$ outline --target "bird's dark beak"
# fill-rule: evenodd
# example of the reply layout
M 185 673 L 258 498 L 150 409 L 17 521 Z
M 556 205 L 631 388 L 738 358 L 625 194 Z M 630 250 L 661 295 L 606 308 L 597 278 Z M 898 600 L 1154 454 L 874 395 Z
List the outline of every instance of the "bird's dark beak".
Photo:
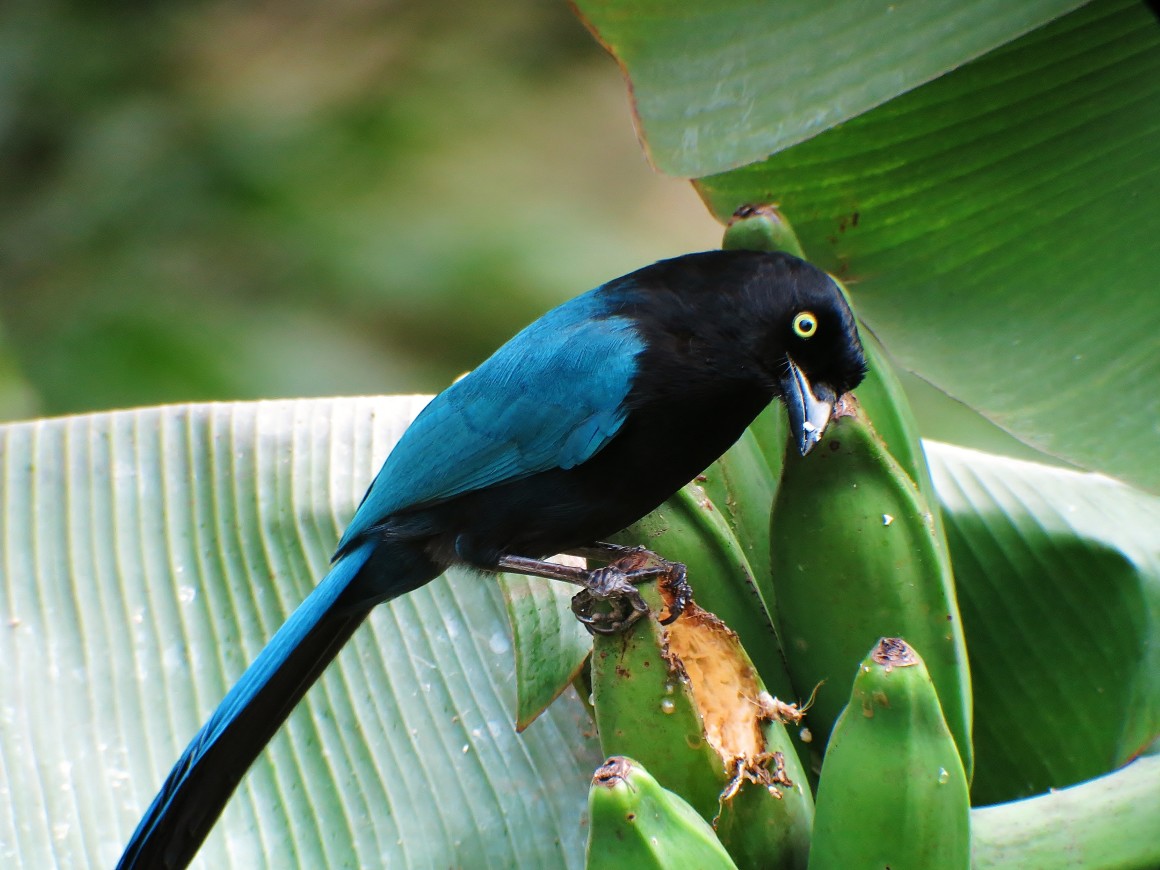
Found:
M 836 397 L 831 389 L 820 384 L 814 388 L 799 367 L 787 356 L 788 370 L 781 383 L 784 400 L 787 410 L 792 435 L 798 446 L 802 456 L 806 455 L 820 439 L 830 419 Z

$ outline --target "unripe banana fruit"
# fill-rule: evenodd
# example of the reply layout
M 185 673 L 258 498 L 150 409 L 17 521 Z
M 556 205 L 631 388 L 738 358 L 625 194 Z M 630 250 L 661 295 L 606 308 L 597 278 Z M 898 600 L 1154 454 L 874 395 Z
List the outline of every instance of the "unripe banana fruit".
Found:
M 866 648 L 881 636 L 902 636 L 922 650 L 967 772 L 971 770 L 971 696 L 967 657 L 946 547 L 930 509 L 908 473 L 894 460 L 853 398 L 846 395 L 837 405 L 834 419 L 811 455 L 803 459 L 789 452 L 771 519 L 771 552 L 780 631 L 791 679 L 801 695 L 820 685 L 809 718 L 815 746 L 822 747 L 849 695 L 851 679 Z
M 697 870 L 735 870 L 736 866 L 707 822 L 682 798 L 661 786 L 642 766 L 627 757 L 612 757 L 594 773 L 589 794 L 589 834 L 586 865 L 589 870 L 671 870 L 678 868 Z
M 832 733 L 821 772 L 809 870 L 882 870 L 966 870 L 970 865 L 970 811 L 967 779 L 929 674 L 919 654 L 899 638 L 883 638 L 860 666 L 849 701 Z
M 722 248 L 728 250 L 782 251 L 804 259 L 803 249 L 792 227 L 773 205 L 743 205 L 730 217 L 722 243 Z

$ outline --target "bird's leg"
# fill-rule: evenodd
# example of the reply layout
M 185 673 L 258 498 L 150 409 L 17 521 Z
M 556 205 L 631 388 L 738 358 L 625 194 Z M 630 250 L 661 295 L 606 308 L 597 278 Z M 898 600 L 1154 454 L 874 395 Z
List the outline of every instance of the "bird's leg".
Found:
M 668 562 L 641 548 L 627 548 L 601 544 L 574 553 L 600 559 L 619 557 L 614 563 L 595 569 L 587 569 L 511 555 L 499 557 L 498 567 L 503 570 L 564 581 L 584 587 L 573 599 L 572 608 L 579 621 L 593 634 L 614 634 L 625 631 L 649 610 L 634 583 L 660 576 L 668 576 L 674 602 L 663 624 L 669 624 L 679 616 L 691 598 L 683 564 Z M 613 609 L 608 613 L 595 611 L 595 601 L 609 601 Z
M 592 572 L 593 583 L 575 595 L 572 600 L 572 611 L 592 634 L 615 634 L 628 628 L 647 611 L 647 606 L 643 610 L 627 613 L 622 604 L 626 599 L 636 609 L 636 599 L 644 604 L 634 584 L 659 576 L 670 592 L 669 615 L 659 620 L 662 625 L 669 625 L 680 616 L 691 601 L 691 591 L 686 578 L 686 567 L 682 564 L 660 560 L 662 564 L 657 564 L 625 570 L 618 562 Z M 595 602 L 603 600 L 612 601 L 614 610 L 607 614 L 594 609 Z M 621 591 L 627 588 L 632 592 Z
M 514 555 L 501 555 L 495 563 L 499 569 L 507 572 L 540 577 L 566 582 L 579 586 L 586 586 L 588 577 L 592 572 L 588 569 L 570 565 L 566 565 Z
M 572 608 L 580 622 L 593 634 L 613 634 L 626 630 L 648 611 L 648 607 L 633 583 L 631 574 L 611 565 L 593 570 L 505 554 L 498 559 L 498 568 L 507 571 L 565 581 L 584 588 L 573 598 Z M 595 600 L 609 601 L 614 609 L 607 613 L 593 613 L 592 606 Z

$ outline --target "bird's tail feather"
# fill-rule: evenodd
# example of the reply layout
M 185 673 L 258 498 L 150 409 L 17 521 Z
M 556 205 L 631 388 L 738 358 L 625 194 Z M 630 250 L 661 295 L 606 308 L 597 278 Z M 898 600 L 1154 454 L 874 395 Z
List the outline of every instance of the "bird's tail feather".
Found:
M 261 651 L 181 755 L 132 836 L 117 869 L 185 867 L 189 863 L 246 771 L 294 708 L 375 605 L 424 584 L 439 572 L 428 560 L 398 547 L 368 541 L 344 555 Z

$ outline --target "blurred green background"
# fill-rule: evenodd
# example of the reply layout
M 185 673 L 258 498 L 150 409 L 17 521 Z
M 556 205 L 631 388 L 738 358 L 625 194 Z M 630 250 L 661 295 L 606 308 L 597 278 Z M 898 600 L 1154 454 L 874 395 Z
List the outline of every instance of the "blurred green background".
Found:
M 563 2 L 430 3 L 377 0 L 96 4 L 58 0 L 8 0 L 0 13 L 0 420 L 188 400 L 436 391 L 545 309 L 592 286 L 658 258 L 719 245 L 720 231 L 687 183 L 654 174 L 634 137 L 621 73 Z

